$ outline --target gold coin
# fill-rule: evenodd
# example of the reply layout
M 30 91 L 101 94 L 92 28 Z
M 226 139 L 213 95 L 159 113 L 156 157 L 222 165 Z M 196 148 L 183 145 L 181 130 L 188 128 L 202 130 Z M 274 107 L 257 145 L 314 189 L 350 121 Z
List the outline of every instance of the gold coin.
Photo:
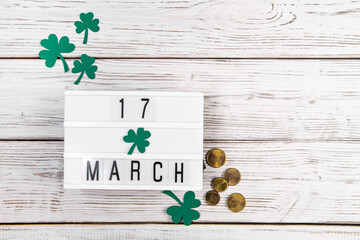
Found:
M 215 191 L 220 192 L 224 192 L 228 187 L 228 183 L 224 178 L 218 177 L 219 178 L 215 178 L 212 182 L 212 187 Z
M 236 185 L 240 182 L 241 176 L 240 172 L 236 169 L 234 168 L 230 168 L 225 171 L 223 176 L 227 181 L 230 186 L 234 186 Z
M 220 196 L 218 192 L 214 190 L 211 190 L 206 193 L 205 199 L 207 204 L 211 206 L 214 206 L 218 204 L 220 200 Z
M 238 212 L 242 211 L 245 207 L 246 203 L 246 201 L 243 195 L 238 193 L 234 193 L 230 195 L 227 200 L 227 205 L 230 210 L 234 212 Z
M 211 149 L 207 154 L 206 159 L 208 163 L 211 167 L 218 168 L 224 165 L 226 161 L 226 156 L 224 151 L 220 149 Z

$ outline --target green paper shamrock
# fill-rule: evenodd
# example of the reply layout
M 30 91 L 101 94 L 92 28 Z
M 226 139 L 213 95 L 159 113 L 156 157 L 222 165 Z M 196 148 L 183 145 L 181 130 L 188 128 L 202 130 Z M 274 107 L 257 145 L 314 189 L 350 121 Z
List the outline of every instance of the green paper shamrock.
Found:
M 137 132 L 135 135 L 135 131 L 131 129 L 128 131 L 128 135 L 123 137 L 123 140 L 127 143 L 133 143 L 133 144 L 128 152 L 128 155 L 132 155 L 133 152 L 136 146 L 137 146 L 137 148 L 140 153 L 144 153 L 145 152 L 145 148 L 149 146 L 150 144 L 151 143 L 147 140 L 146 139 L 150 138 L 151 134 L 149 131 L 144 130 L 144 128 L 139 128 L 138 127 Z
M 80 34 L 81 33 L 84 31 L 85 31 L 85 35 L 84 37 L 83 44 L 87 44 L 89 30 L 91 30 L 93 32 L 98 32 L 100 29 L 98 25 L 99 23 L 99 19 L 96 18 L 94 19 L 93 20 L 94 14 L 91 12 L 86 13 L 81 13 L 80 16 L 81 21 L 77 21 L 73 24 L 76 26 L 76 33 Z
M 50 34 L 48 38 L 49 39 L 44 39 L 39 43 L 45 48 L 49 50 L 43 50 L 39 52 L 39 56 L 40 58 L 45 60 L 45 64 L 48 68 L 52 68 L 55 64 L 58 57 L 60 58 L 64 66 L 64 70 L 66 73 L 69 69 L 69 68 L 64 58 L 61 54 L 62 53 L 70 53 L 74 51 L 75 47 L 75 45 L 71 43 L 69 43 L 69 38 L 65 36 L 61 37 L 60 41 L 58 41 L 58 37 L 54 34 Z
M 184 225 L 188 226 L 191 225 L 192 221 L 200 218 L 200 214 L 197 210 L 193 210 L 192 208 L 196 208 L 200 206 L 201 204 L 200 200 L 196 199 L 195 198 L 195 194 L 193 191 L 189 191 L 185 193 L 184 198 L 184 202 L 181 202 L 177 196 L 172 192 L 168 190 L 164 191 L 163 192 L 163 193 L 171 197 L 178 202 L 180 206 L 172 206 L 167 209 L 167 214 L 173 217 L 171 218 L 174 223 L 179 223 L 182 218 Z
M 98 68 L 96 65 L 91 65 L 95 62 L 95 58 L 93 57 L 89 57 L 88 55 L 84 54 L 82 54 L 81 57 L 81 62 L 78 60 L 74 61 L 74 66 L 72 69 L 72 73 L 77 73 L 81 72 L 80 76 L 78 78 L 74 83 L 74 84 L 78 85 L 85 72 L 89 79 L 94 79 L 95 77 L 95 72 L 96 72 Z

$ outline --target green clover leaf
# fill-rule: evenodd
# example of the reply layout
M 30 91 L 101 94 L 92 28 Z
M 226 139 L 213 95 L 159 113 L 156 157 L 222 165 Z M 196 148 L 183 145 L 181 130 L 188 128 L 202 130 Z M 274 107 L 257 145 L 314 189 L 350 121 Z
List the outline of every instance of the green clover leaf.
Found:
M 78 85 L 85 72 L 89 79 L 94 79 L 95 77 L 95 72 L 96 72 L 98 68 L 96 65 L 91 65 L 95 62 L 95 58 L 93 57 L 89 57 L 88 55 L 84 54 L 82 54 L 81 57 L 81 62 L 78 60 L 74 61 L 74 66 L 72 69 L 72 73 L 81 73 L 77 80 L 73 83 L 75 84 Z
M 200 206 L 201 204 L 200 200 L 196 199 L 195 198 L 195 193 L 191 191 L 186 192 L 184 196 L 184 202 L 181 202 L 177 196 L 172 192 L 168 190 L 164 191 L 163 192 L 163 193 L 171 197 L 178 202 L 180 206 L 172 206 L 167 209 L 167 214 L 171 216 L 172 221 L 175 223 L 179 223 L 182 218 L 184 225 L 188 226 L 191 225 L 192 221 L 200 218 L 200 213 L 196 210 L 195 210 L 191 208 L 196 208 Z
M 139 128 L 138 127 L 137 132 L 135 135 L 135 131 L 131 129 L 128 131 L 128 135 L 123 137 L 123 140 L 127 143 L 133 143 L 133 144 L 128 152 L 128 155 L 132 155 L 133 152 L 136 146 L 137 146 L 137 148 L 140 153 L 144 153 L 145 152 L 145 148 L 149 146 L 150 144 L 151 143 L 147 140 L 146 139 L 150 138 L 151 134 L 149 131 L 144 130 L 144 128 Z
M 69 68 L 64 58 L 61 54 L 62 53 L 70 53 L 74 51 L 75 47 L 75 45 L 69 42 L 69 38 L 65 36 L 61 37 L 60 41 L 58 41 L 58 37 L 54 34 L 50 34 L 48 38 L 49 39 L 44 39 L 39 43 L 45 48 L 49 50 L 43 50 L 39 52 L 39 56 L 40 58 L 45 60 L 45 64 L 48 68 L 52 68 L 55 64 L 58 57 L 60 58 L 64 66 L 64 70 L 65 72 L 69 71 Z
M 94 20 L 94 14 L 91 12 L 87 12 L 89 13 L 81 13 L 80 16 L 81 21 L 77 21 L 73 24 L 76 26 L 76 33 L 80 34 L 81 33 L 84 31 L 85 31 L 85 35 L 84 37 L 83 44 L 87 44 L 89 30 L 91 30 L 93 32 L 98 32 L 100 29 L 98 25 L 99 23 L 99 19 L 95 18 Z

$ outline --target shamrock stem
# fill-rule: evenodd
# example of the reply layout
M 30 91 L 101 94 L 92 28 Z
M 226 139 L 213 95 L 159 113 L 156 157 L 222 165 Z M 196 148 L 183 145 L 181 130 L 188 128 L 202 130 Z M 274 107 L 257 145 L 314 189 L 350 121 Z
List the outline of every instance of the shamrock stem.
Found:
M 73 83 L 76 85 L 78 85 L 83 76 L 85 71 L 82 71 L 80 75 L 76 81 Z
M 85 29 L 85 34 L 83 42 L 83 44 L 87 44 L 88 36 L 88 28 Z
M 69 71 L 69 68 L 64 58 L 60 53 L 59 56 L 64 66 L 64 69 L 65 73 Z
M 164 191 L 163 192 L 163 193 L 171 197 L 179 203 L 179 205 L 183 206 L 183 204 L 179 198 L 171 191 L 167 190 L 166 190 Z
M 128 155 L 132 155 L 133 152 L 135 148 L 136 144 L 134 143 L 131 147 L 128 153 Z

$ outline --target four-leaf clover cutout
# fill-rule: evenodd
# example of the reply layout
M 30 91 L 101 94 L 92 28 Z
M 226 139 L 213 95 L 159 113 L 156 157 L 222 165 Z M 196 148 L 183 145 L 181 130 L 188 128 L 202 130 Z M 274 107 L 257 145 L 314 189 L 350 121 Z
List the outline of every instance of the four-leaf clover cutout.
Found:
M 91 12 L 87 12 L 89 13 L 81 13 L 80 16 L 81 21 L 77 21 L 73 24 L 76 26 L 76 33 L 80 34 L 81 33 L 84 31 L 85 31 L 84 40 L 83 39 L 83 44 L 87 44 L 89 30 L 91 30 L 93 32 L 98 32 L 100 29 L 98 25 L 99 23 L 99 19 L 95 18 L 94 20 L 94 14 Z
M 133 129 L 131 129 L 128 131 L 128 135 L 124 136 L 123 139 L 126 143 L 133 143 L 133 144 L 129 150 L 128 153 L 128 155 L 132 155 L 133 152 L 136 146 L 140 153 L 144 153 L 146 149 L 150 144 L 151 143 L 147 140 L 146 139 L 150 138 L 151 134 L 149 131 L 144 130 L 144 128 L 138 128 L 137 130 L 137 134 Z
M 75 47 L 75 45 L 69 42 L 69 38 L 65 36 L 60 38 L 60 41 L 58 41 L 58 37 L 54 34 L 50 34 L 48 38 L 49 39 L 43 39 L 40 43 L 43 47 L 47 49 L 48 50 L 43 50 L 39 52 L 39 56 L 40 58 L 45 60 L 45 65 L 49 68 L 53 67 L 55 64 L 58 57 L 60 58 L 64 66 L 64 70 L 66 73 L 69 69 L 69 68 L 64 58 L 61 54 L 62 53 L 70 53 L 74 51 Z
M 91 65 L 95 63 L 95 59 L 96 58 L 92 57 L 87 56 L 89 55 L 83 54 L 81 56 L 81 61 L 78 60 L 74 61 L 74 68 L 72 68 L 72 73 L 81 73 L 77 80 L 73 83 L 77 85 L 80 82 L 85 72 L 89 79 L 94 79 L 95 77 L 95 72 L 96 72 L 98 68 L 96 65 Z
M 171 218 L 174 223 L 179 223 L 182 219 L 184 224 L 184 225 L 188 226 L 191 225 L 192 221 L 200 218 L 200 213 L 196 210 L 195 210 L 191 208 L 196 208 L 200 206 L 201 204 L 200 200 L 196 199 L 195 198 L 195 193 L 191 191 L 186 192 L 184 196 L 184 200 L 182 203 L 179 199 L 174 193 L 168 190 L 164 191 L 163 192 L 163 193 L 171 197 L 178 202 L 180 206 L 172 206 L 167 209 L 167 214 L 171 216 Z

